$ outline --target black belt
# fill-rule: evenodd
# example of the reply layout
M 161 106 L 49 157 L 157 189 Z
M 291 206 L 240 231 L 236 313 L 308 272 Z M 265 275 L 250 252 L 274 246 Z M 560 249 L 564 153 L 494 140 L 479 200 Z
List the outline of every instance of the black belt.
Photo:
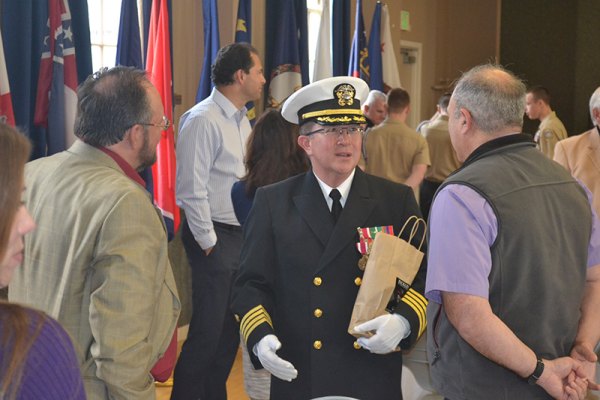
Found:
M 212 221 L 214 226 L 217 227 L 227 230 L 232 231 L 240 232 L 242 231 L 242 227 L 237 225 L 232 225 L 219 222 L 215 221 Z

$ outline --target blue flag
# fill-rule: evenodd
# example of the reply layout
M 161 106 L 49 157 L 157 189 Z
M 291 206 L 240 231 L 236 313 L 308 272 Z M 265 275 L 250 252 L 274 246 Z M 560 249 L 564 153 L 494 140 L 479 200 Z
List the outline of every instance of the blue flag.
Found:
M 297 21 L 296 16 L 296 8 L 292 1 L 286 1 L 284 2 L 278 2 L 277 25 L 273 39 L 274 40 L 271 57 L 272 65 L 269 88 L 268 105 L 273 108 L 280 108 L 284 101 L 295 91 L 302 87 L 301 61 L 300 58 L 300 41 Z
M 131 66 L 140 69 L 144 69 L 142 56 L 141 41 L 138 16 L 137 0 L 123 0 L 121 6 L 121 12 L 117 46 L 116 57 L 116 65 Z
M 200 102 L 210 95 L 213 85 L 211 79 L 211 67 L 214 63 L 218 51 L 220 47 L 219 34 L 218 17 L 217 0 L 203 0 L 203 7 L 204 35 L 204 56 L 200 80 L 196 97 L 196 102 Z
M 372 21 L 368 47 L 369 71 L 370 74 L 369 79 L 369 85 L 371 90 L 377 90 L 384 91 L 383 78 L 381 37 L 381 14 L 382 6 L 381 2 L 377 2 Z
M 238 6 L 238 10 L 236 26 L 235 37 L 235 42 L 238 43 L 242 42 L 251 43 L 251 0 L 240 0 Z
M 366 36 L 364 26 L 364 21 L 362 11 L 362 0 L 357 0 L 355 25 L 355 29 L 350 56 L 348 71 L 348 75 L 351 76 L 358 77 L 368 82 L 369 82 L 369 74 L 368 53 Z
M 235 35 L 235 42 L 238 43 L 242 42 L 251 43 L 251 0 L 240 0 L 238 6 L 238 11 Z M 253 126 L 256 118 L 256 110 L 253 102 L 251 101 L 246 104 L 247 112 L 247 116 L 252 126 Z
M 348 64 L 350 53 L 350 0 L 333 0 L 332 7 L 332 25 L 331 29 L 332 33 L 332 54 L 333 76 L 343 76 L 347 74 Z

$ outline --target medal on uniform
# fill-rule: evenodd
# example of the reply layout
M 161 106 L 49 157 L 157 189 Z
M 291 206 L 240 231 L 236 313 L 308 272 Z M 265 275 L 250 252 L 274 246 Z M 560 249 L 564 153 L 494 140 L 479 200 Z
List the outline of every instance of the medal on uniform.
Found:
M 364 228 L 358 227 L 357 229 L 359 236 L 359 241 L 360 242 L 356 243 L 357 249 L 362 255 L 358 262 L 358 268 L 363 271 L 368 263 L 368 259 L 373 242 L 374 239 L 377 233 L 382 232 L 388 233 L 393 235 L 393 226 L 381 226 L 379 227 L 372 227 Z

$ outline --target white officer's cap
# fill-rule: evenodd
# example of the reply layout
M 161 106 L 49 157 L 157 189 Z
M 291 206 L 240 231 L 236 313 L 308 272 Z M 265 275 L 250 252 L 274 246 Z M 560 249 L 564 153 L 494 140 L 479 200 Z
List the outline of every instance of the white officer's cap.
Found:
M 300 125 L 309 122 L 314 122 L 321 125 L 334 125 L 365 124 L 366 120 L 361 110 L 361 104 L 367 99 L 369 88 L 366 82 L 359 78 L 344 76 L 338 76 L 317 81 L 302 88 L 291 95 L 284 103 L 282 109 L 282 115 L 289 122 Z

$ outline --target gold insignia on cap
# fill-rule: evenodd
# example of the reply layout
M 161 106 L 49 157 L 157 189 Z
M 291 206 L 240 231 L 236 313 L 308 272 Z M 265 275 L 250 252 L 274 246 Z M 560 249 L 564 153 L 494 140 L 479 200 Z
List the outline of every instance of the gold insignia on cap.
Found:
M 338 104 L 343 107 L 344 106 L 349 106 L 353 104 L 355 95 L 355 89 L 352 85 L 348 84 L 339 84 L 334 90 L 334 95 L 338 100 Z

